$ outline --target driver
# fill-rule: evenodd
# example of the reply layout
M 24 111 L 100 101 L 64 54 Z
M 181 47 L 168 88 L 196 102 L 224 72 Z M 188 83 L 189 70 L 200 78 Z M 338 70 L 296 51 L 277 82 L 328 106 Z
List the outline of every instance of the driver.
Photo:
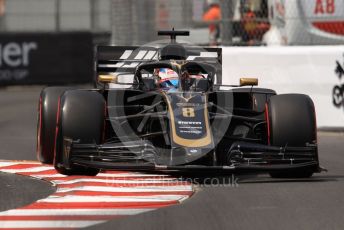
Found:
M 178 74 L 174 71 L 172 69 L 166 68 L 158 68 L 154 70 L 154 75 L 156 78 L 156 83 L 157 87 L 167 91 L 171 90 L 175 90 L 179 87 L 179 83 Z
M 183 91 L 189 91 L 193 83 L 193 81 L 194 79 L 190 77 L 189 73 L 186 71 L 184 71 L 181 76 L 181 87 Z
M 198 74 L 194 75 L 189 74 L 189 72 L 185 70 L 182 74 L 181 77 L 181 87 L 183 91 L 189 91 L 193 88 L 195 88 L 195 84 L 197 83 L 199 79 L 201 79 L 205 78 L 202 74 Z

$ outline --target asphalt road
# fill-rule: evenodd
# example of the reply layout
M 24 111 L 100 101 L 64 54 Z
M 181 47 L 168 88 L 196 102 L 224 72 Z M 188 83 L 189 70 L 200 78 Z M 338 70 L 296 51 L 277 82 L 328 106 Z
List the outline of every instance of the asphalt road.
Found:
M 39 199 L 44 198 L 51 194 L 55 191 L 55 188 L 48 182 L 41 180 L 18 175 L 14 176 L 13 174 L 0 173 L 0 211 L 4 211 L 28 205 Z
M 193 197 L 182 204 L 130 217 L 115 220 L 90 228 L 95 229 L 198 229 L 313 229 L 343 229 L 344 223 L 343 215 L 344 211 L 344 134 L 338 133 L 321 133 L 319 135 L 320 162 L 330 172 L 318 174 L 307 180 L 280 180 L 272 179 L 265 175 L 257 176 L 236 176 L 237 180 L 226 181 L 225 185 L 214 186 L 204 185 L 198 186 L 198 191 Z M 36 116 L 38 96 L 40 87 L 29 87 L 27 88 L 13 88 L 0 90 L 0 159 L 35 160 L 35 154 Z M 43 182 L 4 174 L 0 174 L 0 210 L 17 207 L 54 192 L 52 188 Z M 26 185 L 30 185 L 29 192 L 21 192 Z M 21 195 L 9 195 L 17 193 Z M 238 183 L 228 183 L 233 181 Z

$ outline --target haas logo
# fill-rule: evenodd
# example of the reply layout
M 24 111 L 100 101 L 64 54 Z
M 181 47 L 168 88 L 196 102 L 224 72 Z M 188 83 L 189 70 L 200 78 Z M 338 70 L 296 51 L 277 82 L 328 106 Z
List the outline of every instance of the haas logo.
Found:
M 343 107 L 344 109 L 344 84 L 340 84 L 342 85 L 335 85 L 333 89 L 333 104 L 338 108 Z M 335 72 L 339 79 L 340 82 L 343 76 L 344 78 L 344 61 L 342 65 L 339 61 L 336 61 L 336 67 Z

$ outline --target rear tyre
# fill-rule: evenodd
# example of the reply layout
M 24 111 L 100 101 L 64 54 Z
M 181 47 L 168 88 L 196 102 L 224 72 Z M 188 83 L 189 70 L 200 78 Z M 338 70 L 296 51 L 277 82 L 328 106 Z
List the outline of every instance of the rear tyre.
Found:
M 58 113 L 58 119 L 56 137 L 54 167 L 59 173 L 67 175 L 96 175 L 99 171 L 99 169 L 90 168 L 75 164 L 71 162 L 72 155 L 66 154 L 66 139 L 77 140 L 81 143 L 93 143 L 100 144 L 102 140 L 105 117 L 105 101 L 103 97 L 100 93 L 92 91 L 71 90 L 65 92 L 60 99 L 60 105 Z
M 316 143 L 317 139 L 316 128 L 316 122 L 315 111 L 313 102 L 309 96 L 301 94 L 286 94 L 280 95 L 272 96 L 268 102 L 267 111 L 269 122 L 268 120 L 270 135 L 270 144 L 274 146 L 288 146 L 301 147 L 306 146 L 307 143 L 312 144 Z M 308 169 L 289 170 L 282 172 L 274 172 L 270 173 L 270 176 L 276 178 L 307 178 L 311 177 L 313 173 L 317 169 L 312 168 Z M 316 160 L 318 160 L 317 152 L 316 154 Z
M 47 87 L 42 90 L 40 96 L 38 110 L 37 135 L 37 144 L 36 149 L 37 153 L 37 157 L 40 162 L 48 164 L 52 164 L 54 157 L 54 149 L 55 135 L 58 103 L 58 99 L 63 92 L 72 88 L 66 87 Z

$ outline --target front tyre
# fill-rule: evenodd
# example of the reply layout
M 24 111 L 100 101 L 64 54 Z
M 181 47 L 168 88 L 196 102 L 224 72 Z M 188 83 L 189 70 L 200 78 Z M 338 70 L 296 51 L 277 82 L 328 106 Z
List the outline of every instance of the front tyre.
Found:
M 37 157 L 40 162 L 47 164 L 51 164 L 53 163 L 56 125 L 58 105 L 58 100 L 60 96 L 65 91 L 72 88 L 68 87 L 46 87 L 41 91 L 40 95 L 38 111 L 37 136 L 37 147 L 36 149 L 37 153 Z
M 62 96 L 61 95 L 59 106 L 55 145 L 54 167 L 59 173 L 67 175 L 96 175 L 99 171 L 99 169 L 90 168 L 74 164 L 71 161 L 71 157 L 67 152 L 68 146 L 66 146 L 67 140 L 77 140 L 81 143 L 91 143 L 100 144 L 102 140 L 105 117 L 105 101 L 103 97 L 100 93 L 94 91 L 74 90 L 66 91 Z
M 313 102 L 309 96 L 301 94 L 284 94 L 280 95 L 272 96 L 267 104 L 268 126 L 270 136 L 269 139 L 271 145 L 276 146 L 285 146 L 304 147 L 308 144 L 315 144 L 317 140 L 315 111 Z M 292 170 L 281 172 L 274 172 L 270 173 L 271 177 L 278 178 L 310 178 L 317 169 L 311 168 L 304 169 Z M 316 151 L 316 159 L 318 162 L 318 154 Z

